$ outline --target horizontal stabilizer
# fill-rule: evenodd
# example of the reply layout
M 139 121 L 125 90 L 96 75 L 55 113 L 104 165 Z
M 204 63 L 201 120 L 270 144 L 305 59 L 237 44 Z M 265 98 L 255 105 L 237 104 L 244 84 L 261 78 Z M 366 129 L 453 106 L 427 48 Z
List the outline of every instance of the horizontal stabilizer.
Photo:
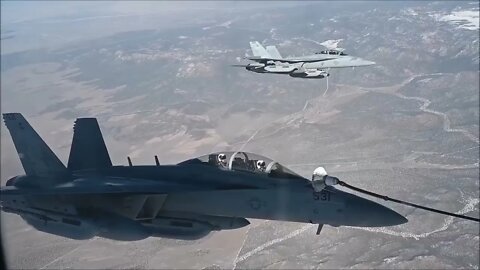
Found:
M 75 122 L 74 127 L 74 131 L 70 154 L 67 168 L 70 170 L 97 169 L 112 167 L 112 163 L 110 158 L 99 126 L 96 118 L 78 118 Z

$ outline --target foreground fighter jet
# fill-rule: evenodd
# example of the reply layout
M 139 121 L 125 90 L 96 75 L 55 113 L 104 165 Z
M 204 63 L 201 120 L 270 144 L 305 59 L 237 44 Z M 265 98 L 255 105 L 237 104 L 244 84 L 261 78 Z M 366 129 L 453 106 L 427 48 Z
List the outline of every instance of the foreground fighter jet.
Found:
M 386 207 L 358 196 L 335 189 L 332 185 L 340 180 L 328 175 L 322 167 L 316 169 L 311 180 L 301 177 L 280 164 L 265 157 L 245 152 L 234 152 L 214 153 L 185 161 L 174 165 L 161 165 L 155 155 L 156 165 L 133 166 L 128 158 L 129 166 L 113 166 L 96 119 L 92 118 L 80 118 L 75 121 L 73 139 L 67 167 L 63 164 L 22 116 L 18 113 L 8 113 L 3 115 L 26 174 L 11 178 L 1 190 L 1 205 L 4 212 L 18 214 L 29 224 L 41 231 L 74 239 L 87 239 L 97 236 L 118 240 L 129 241 L 139 240 L 151 236 L 181 239 L 198 239 L 216 230 L 236 229 L 249 225 L 247 218 L 278 220 L 319 224 L 317 235 L 325 223 L 334 226 L 344 225 L 364 227 L 389 226 L 405 223 L 407 219 Z
M 250 42 L 250 46 L 254 56 L 247 59 L 257 62 L 246 65 L 235 65 L 233 66 L 244 67 L 250 71 L 258 73 L 266 73 L 287 74 L 292 77 L 321 79 L 329 76 L 328 70 L 331 68 L 336 68 L 357 67 L 374 65 L 376 62 L 369 61 L 356 57 L 350 56 L 344 53 L 344 49 L 338 48 L 330 48 L 314 54 L 305 56 L 283 58 L 275 46 L 267 46 L 266 50 L 258 41 Z

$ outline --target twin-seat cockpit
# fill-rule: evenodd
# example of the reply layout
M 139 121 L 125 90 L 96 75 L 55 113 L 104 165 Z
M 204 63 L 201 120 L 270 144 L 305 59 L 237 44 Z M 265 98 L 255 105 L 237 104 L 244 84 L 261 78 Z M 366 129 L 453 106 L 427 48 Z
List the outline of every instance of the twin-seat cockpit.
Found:
M 179 165 L 194 164 L 202 164 L 219 168 L 225 170 L 242 171 L 259 174 L 264 174 L 269 177 L 278 178 L 292 178 L 305 179 L 299 175 L 278 163 L 266 157 L 251 153 L 236 151 L 238 152 L 222 152 L 214 153 L 187 160 L 178 164 Z
M 344 51 L 336 50 L 323 50 L 323 51 L 315 53 L 315 54 L 319 54 L 334 55 L 340 55 L 344 56 L 349 55 L 343 52 Z

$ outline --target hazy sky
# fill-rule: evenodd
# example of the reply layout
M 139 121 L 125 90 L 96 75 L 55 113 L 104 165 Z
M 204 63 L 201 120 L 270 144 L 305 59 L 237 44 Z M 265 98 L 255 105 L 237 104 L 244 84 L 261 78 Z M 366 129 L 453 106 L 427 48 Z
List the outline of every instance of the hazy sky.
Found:
M 204 11 L 220 9 L 257 8 L 308 4 L 308 2 L 299 2 L 283 1 L 279 2 L 263 1 L 254 2 L 250 1 L 152 1 L 6 1 L 1 1 L 1 19 L 2 23 L 10 23 L 19 22 L 27 20 L 40 19 L 52 17 L 75 16 L 94 16 L 109 15 L 132 14 L 151 14 L 176 11 Z

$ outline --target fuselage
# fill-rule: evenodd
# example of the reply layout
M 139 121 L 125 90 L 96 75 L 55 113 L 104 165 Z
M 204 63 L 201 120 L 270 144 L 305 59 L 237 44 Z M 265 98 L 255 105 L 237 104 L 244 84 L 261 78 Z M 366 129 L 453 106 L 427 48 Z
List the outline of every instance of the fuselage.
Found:
M 95 118 L 78 118 L 75 122 L 71 149 L 67 167 L 62 163 L 20 113 L 8 113 L 3 115 L 26 175 L 13 177 L 0 190 L 1 211 L 19 215 L 37 230 L 74 239 L 88 239 L 95 236 L 124 241 L 135 241 L 151 236 L 181 239 L 196 239 L 216 230 L 225 230 L 241 228 L 249 224 L 248 218 L 253 218 L 352 226 L 385 226 L 403 223 L 407 220 L 395 212 L 371 201 L 335 189 L 331 186 L 339 179 L 327 175 L 323 167 L 315 168 L 310 181 L 277 162 L 261 155 L 241 151 L 212 153 L 186 160 L 175 165 L 161 165 L 155 156 L 155 166 L 133 166 L 129 158 L 129 166 L 113 166 Z
M 334 68 L 360 67 L 373 65 L 376 63 L 374 62 L 362 59 L 362 58 L 345 55 L 314 54 L 316 55 L 310 55 L 298 57 L 289 57 L 281 59 L 275 59 L 262 61 L 261 59 L 253 58 L 256 61 L 260 61 L 260 63 L 247 64 L 246 69 L 253 72 L 260 73 L 287 74 L 293 77 L 310 78 L 324 78 L 328 76 L 327 69 Z
M 359 226 L 389 226 L 406 222 L 405 218 L 393 211 L 381 205 L 363 198 L 329 187 L 320 192 L 315 192 L 305 178 L 292 179 L 270 178 L 264 175 L 238 171 L 220 170 L 206 166 L 193 164 L 180 166 L 116 166 L 102 170 L 77 171 L 72 173 L 73 182 L 90 178 L 108 183 L 120 178 L 132 181 L 148 180 L 159 185 L 170 182 L 190 187 L 167 194 L 156 194 L 154 189 L 151 194 L 109 195 L 43 196 L 13 195 L 2 196 L 2 206 L 5 211 L 21 215 L 26 221 L 39 230 L 77 239 L 85 239 L 97 235 L 118 240 L 136 240 L 151 236 L 193 239 L 204 236 L 213 230 L 233 229 L 248 225 L 246 218 L 277 220 L 321 224 Z M 30 189 L 19 177 L 14 183 L 25 189 Z M 84 229 L 81 233 L 74 229 L 73 235 L 71 227 Z M 112 224 L 123 224 L 119 227 L 111 228 Z

